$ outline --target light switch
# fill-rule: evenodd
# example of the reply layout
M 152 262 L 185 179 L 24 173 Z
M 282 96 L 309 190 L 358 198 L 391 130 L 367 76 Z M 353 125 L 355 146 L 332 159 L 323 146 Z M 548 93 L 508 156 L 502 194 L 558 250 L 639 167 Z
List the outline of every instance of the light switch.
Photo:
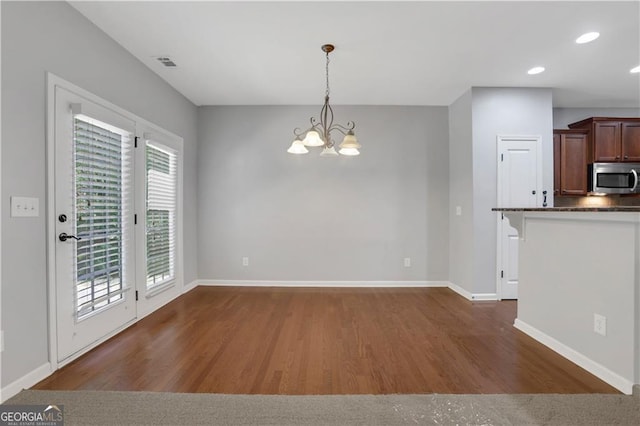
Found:
M 28 197 L 10 196 L 11 212 L 11 217 L 35 217 L 39 216 L 39 199 L 32 197 Z

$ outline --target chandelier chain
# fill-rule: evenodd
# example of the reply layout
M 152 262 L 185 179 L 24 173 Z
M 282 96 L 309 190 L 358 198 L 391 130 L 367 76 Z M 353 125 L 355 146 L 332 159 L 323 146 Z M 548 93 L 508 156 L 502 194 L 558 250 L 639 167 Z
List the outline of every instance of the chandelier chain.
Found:
M 329 52 L 326 52 L 326 90 L 325 95 L 328 97 L 330 93 L 329 80 L 329 63 L 330 61 L 329 56 Z

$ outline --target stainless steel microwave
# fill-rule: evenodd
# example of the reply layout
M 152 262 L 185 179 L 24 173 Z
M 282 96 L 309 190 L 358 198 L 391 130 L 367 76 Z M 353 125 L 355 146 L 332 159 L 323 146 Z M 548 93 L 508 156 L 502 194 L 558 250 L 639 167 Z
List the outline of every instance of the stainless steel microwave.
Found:
M 640 193 L 639 177 L 640 171 L 640 163 L 594 163 L 589 166 L 589 190 L 594 193 L 613 194 L 629 194 Z

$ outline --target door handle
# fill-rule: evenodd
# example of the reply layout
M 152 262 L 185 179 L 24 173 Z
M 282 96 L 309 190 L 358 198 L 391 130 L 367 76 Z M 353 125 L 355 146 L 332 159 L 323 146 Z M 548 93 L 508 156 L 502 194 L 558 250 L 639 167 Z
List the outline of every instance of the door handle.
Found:
M 543 207 L 547 207 L 547 191 L 545 190 L 541 193 L 543 193 Z
M 59 240 L 63 242 L 67 241 L 69 239 L 81 240 L 83 238 L 72 235 L 69 235 L 63 232 L 59 234 Z

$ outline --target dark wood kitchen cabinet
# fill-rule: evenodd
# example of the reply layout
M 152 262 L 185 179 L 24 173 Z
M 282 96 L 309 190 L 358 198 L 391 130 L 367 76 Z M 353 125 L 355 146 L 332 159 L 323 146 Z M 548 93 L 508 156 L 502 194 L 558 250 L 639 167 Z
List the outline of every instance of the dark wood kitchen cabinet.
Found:
M 569 125 L 569 129 L 584 129 L 588 131 L 589 144 L 593 154 L 593 158 L 589 162 L 640 162 L 640 118 L 620 118 L 592 117 Z
M 580 130 L 554 130 L 553 140 L 554 148 L 554 196 L 578 196 L 587 194 L 587 189 L 588 164 L 590 153 L 588 135 L 588 131 L 579 129 Z

